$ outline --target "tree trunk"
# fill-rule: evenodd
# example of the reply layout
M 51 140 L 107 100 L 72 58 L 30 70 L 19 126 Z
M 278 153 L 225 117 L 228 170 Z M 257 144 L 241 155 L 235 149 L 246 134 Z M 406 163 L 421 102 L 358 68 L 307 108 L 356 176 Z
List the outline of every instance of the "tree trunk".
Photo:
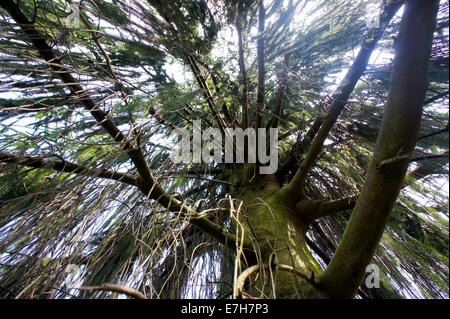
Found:
M 430 55 L 436 16 L 439 4 L 438 0 L 408 0 L 406 4 L 400 27 L 397 48 L 390 81 L 389 97 L 384 111 L 383 120 L 373 156 L 367 174 L 364 185 L 342 239 L 326 271 L 321 278 L 321 282 L 332 296 L 336 297 L 353 298 L 364 276 L 366 267 L 372 259 L 390 215 L 402 185 L 409 163 L 411 154 L 414 149 L 417 140 L 425 94 L 428 84 L 428 63 Z
M 247 266 L 257 263 L 259 264 L 249 277 L 247 291 L 254 297 L 291 298 L 353 298 L 363 278 L 366 267 L 372 259 L 402 185 L 409 163 L 410 155 L 416 144 L 425 94 L 428 83 L 428 65 L 438 5 L 438 1 L 408 0 L 406 4 L 400 28 L 389 93 L 382 124 L 374 153 L 363 188 L 341 242 L 325 273 L 308 250 L 305 237 L 308 224 L 313 220 L 307 216 L 318 216 L 318 201 L 303 199 L 297 203 L 298 199 L 292 198 L 292 191 L 285 187 L 281 189 L 277 179 L 274 175 L 257 176 L 255 166 L 247 166 L 234 173 L 232 182 L 235 186 L 232 191 L 232 196 L 243 201 L 245 207 L 237 219 L 237 230 L 244 233 L 244 239 L 253 244 L 257 256 L 248 258 Z M 280 265 L 289 265 L 297 271 L 286 271 Z
M 248 166 L 237 171 L 233 174 L 232 181 L 235 186 L 232 190 L 233 197 L 237 198 L 237 207 L 241 201 L 243 205 L 238 217 L 236 228 L 239 238 L 243 232 L 245 241 L 253 243 L 255 254 L 244 253 L 242 260 L 244 269 L 256 264 L 260 265 L 260 269 L 247 279 L 246 291 L 253 297 L 276 298 L 322 298 L 328 296 L 314 287 L 314 280 L 323 270 L 311 254 L 307 247 L 305 238 L 308 224 L 299 219 L 299 213 L 293 201 L 288 198 L 285 190 L 280 187 L 275 175 L 269 175 L 253 176 L 254 166 Z M 281 269 L 280 265 L 287 265 L 293 267 L 292 271 Z M 306 279 L 299 275 L 304 274 Z

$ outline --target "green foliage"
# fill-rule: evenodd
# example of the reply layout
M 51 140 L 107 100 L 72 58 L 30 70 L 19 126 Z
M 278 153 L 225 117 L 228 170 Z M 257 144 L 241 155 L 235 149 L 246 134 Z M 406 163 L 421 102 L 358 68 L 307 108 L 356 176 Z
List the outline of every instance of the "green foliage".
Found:
M 70 29 L 63 20 L 71 13 L 67 1 L 20 0 L 20 9 L 33 22 L 65 66 L 96 104 L 136 147 L 140 147 L 155 178 L 167 191 L 214 222 L 225 230 L 235 231 L 229 211 L 220 209 L 230 204 L 230 165 L 219 163 L 174 164 L 169 157 L 173 148 L 169 135 L 174 127 L 192 128 L 192 120 L 201 119 L 204 127 L 216 126 L 218 115 L 228 127 L 241 127 L 243 82 L 238 63 L 236 28 L 241 26 L 244 39 L 244 57 L 248 81 L 248 100 L 251 121 L 255 118 L 258 71 L 255 46 L 258 38 L 264 37 L 266 54 L 265 106 L 262 116 L 264 126 L 272 119 L 278 102 L 284 54 L 291 54 L 278 136 L 287 135 L 279 144 L 279 166 L 302 159 L 308 150 L 307 132 L 315 120 L 326 116 L 334 91 L 361 45 L 372 36 L 364 22 L 369 5 L 379 1 L 274 1 L 266 4 L 266 26 L 263 34 L 257 33 L 259 0 L 207 1 L 201 0 L 149 1 L 83 1 L 80 10 L 89 23 L 82 22 L 79 29 Z M 82 292 L 65 286 L 66 267 L 71 264 L 84 265 L 83 285 L 99 285 L 106 282 L 127 285 L 155 298 L 203 297 L 226 296 L 233 282 L 234 256 L 178 215 L 163 208 L 132 186 L 118 181 L 40 168 L 23 168 L 17 164 L 0 163 L 0 285 L 12 293 L 0 290 L 0 297 L 52 298 L 83 297 L 117 298 L 117 294 L 102 292 Z M 2 84 L 0 88 L 0 152 L 43 157 L 136 176 L 136 172 L 123 145 L 114 140 L 82 105 L 82 101 L 65 86 L 43 61 L 5 10 L 1 8 L 0 47 Z M 448 192 L 442 187 L 448 179 L 448 158 L 413 162 L 374 261 L 382 271 L 382 289 L 375 291 L 364 291 L 369 297 L 448 298 Z M 394 38 L 398 31 L 399 17 L 394 17 L 374 52 L 384 58 L 371 63 L 356 87 L 331 133 L 306 184 L 306 194 L 309 198 L 328 200 L 357 195 L 361 189 L 378 134 L 389 85 Z M 417 147 L 412 158 L 448 152 L 448 132 L 433 134 L 448 126 L 448 93 L 425 105 Z M 442 1 L 430 65 L 430 85 L 426 100 L 448 91 L 448 5 Z M 327 257 L 332 257 L 350 216 L 348 212 L 320 219 L 308 231 L 308 235 Z M 197 81 L 188 57 L 194 59 L 215 104 L 212 109 L 205 97 L 205 89 Z M 295 164 L 281 180 L 286 183 L 295 172 Z M 292 151 L 300 141 L 305 141 L 303 150 Z

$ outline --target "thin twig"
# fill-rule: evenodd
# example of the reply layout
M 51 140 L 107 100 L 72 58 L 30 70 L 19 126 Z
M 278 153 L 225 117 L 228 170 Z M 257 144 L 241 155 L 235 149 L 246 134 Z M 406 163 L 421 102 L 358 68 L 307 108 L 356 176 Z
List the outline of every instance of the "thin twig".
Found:
M 235 288 L 236 293 L 234 295 L 234 299 L 239 299 L 242 297 L 243 289 L 246 279 L 251 275 L 261 269 L 261 265 L 255 265 L 248 268 L 242 272 L 239 276 L 236 281 Z M 300 271 L 291 266 L 283 264 L 276 264 L 275 262 L 274 266 L 278 269 L 291 272 L 295 274 L 305 280 L 309 283 L 316 288 L 320 288 L 320 286 L 314 279 L 314 273 L 312 273 L 311 277 Z M 268 269 L 271 267 L 268 265 L 262 265 L 263 269 Z
M 138 291 L 137 290 L 122 286 L 113 284 L 109 284 L 105 283 L 99 286 L 89 286 L 76 288 L 74 289 L 85 290 L 110 291 L 120 293 L 127 295 L 136 299 L 148 299 L 143 294 Z

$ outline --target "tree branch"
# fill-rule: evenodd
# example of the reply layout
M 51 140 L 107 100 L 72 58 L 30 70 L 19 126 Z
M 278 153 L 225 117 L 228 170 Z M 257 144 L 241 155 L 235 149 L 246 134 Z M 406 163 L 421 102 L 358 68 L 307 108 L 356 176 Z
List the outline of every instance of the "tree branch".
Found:
M 123 173 L 109 171 L 101 168 L 93 168 L 84 166 L 61 160 L 51 160 L 36 156 L 18 156 L 2 152 L 0 152 L 0 162 L 7 163 L 11 163 L 36 168 L 45 168 L 68 173 L 72 173 L 84 176 L 90 176 L 116 180 L 133 186 L 137 186 L 142 192 L 158 202 L 169 210 L 183 215 L 188 217 L 190 223 L 204 231 L 224 244 L 236 241 L 235 236 L 223 230 L 213 222 L 203 217 L 199 218 L 199 214 L 165 192 L 158 183 L 143 183 L 137 178 L 131 175 Z M 252 249 L 251 245 L 244 243 L 245 249 Z
M 448 95 L 449 93 L 449 91 L 445 91 L 447 92 L 443 92 L 432 97 L 428 99 L 424 102 L 424 105 L 427 105 Z
M 328 265 L 331 260 L 331 259 L 319 246 L 306 236 L 305 235 L 305 240 L 309 248 L 310 247 L 324 262 L 324 263 Z
M 439 174 L 439 173 L 443 174 L 445 172 L 441 169 L 445 166 L 444 165 L 448 163 L 448 151 L 441 155 L 443 156 L 436 157 L 434 158 L 435 160 L 432 165 L 427 164 L 423 164 L 419 166 L 412 171 L 407 175 L 417 180 L 424 178 L 427 176 L 434 174 Z M 408 186 L 408 178 L 406 178 L 406 180 L 402 187 L 404 187 Z
M 163 179 L 176 178 L 185 178 L 198 179 L 212 182 L 229 185 L 237 185 L 231 182 L 215 179 L 208 178 L 200 176 L 192 175 L 177 175 L 175 176 L 166 176 L 162 177 Z
M 186 60 L 191 69 L 198 84 L 202 90 L 204 96 L 208 106 L 212 113 L 221 131 L 222 137 L 226 136 L 225 135 L 225 127 L 224 122 L 220 115 L 216 110 L 216 105 L 206 82 L 206 81 L 202 75 L 195 58 L 191 55 L 186 56 Z
M 117 88 L 121 91 L 122 95 L 123 98 L 127 97 L 124 91 L 124 87 L 116 75 L 112 67 L 111 61 L 108 54 L 107 53 L 100 42 L 96 33 L 97 32 L 93 30 L 93 27 L 88 19 L 83 12 L 80 12 L 80 17 L 83 22 L 90 31 L 89 32 L 91 33 L 93 40 L 97 46 L 100 50 L 105 60 L 108 70 L 109 75 L 111 76 L 115 83 Z M 69 3 L 72 4 L 71 0 Z
M 105 283 L 99 286 L 89 286 L 76 288 L 74 289 L 83 290 L 92 290 L 105 291 L 109 291 L 124 294 L 133 298 L 138 299 L 148 299 L 142 293 L 134 289 L 114 284 L 111 284 Z
M 265 62 L 264 39 L 265 17 L 265 11 L 264 4 L 262 0 L 260 0 L 259 5 L 259 17 L 258 32 L 257 49 L 258 71 L 258 85 L 257 89 L 256 110 L 256 120 L 255 127 L 256 129 L 261 127 L 262 112 L 264 107 L 265 91 Z
M 304 197 L 304 183 L 309 172 L 315 163 L 322 147 L 329 133 L 347 102 L 350 95 L 366 68 L 370 57 L 378 41 L 381 37 L 388 23 L 402 4 L 402 1 L 395 1 L 385 8 L 381 17 L 381 23 L 384 26 L 377 30 L 373 38 L 367 42 L 363 43 L 359 52 L 352 66 L 349 70 L 344 78 L 332 103 L 330 110 L 325 118 L 312 142 L 310 150 L 301 164 L 292 180 L 286 187 L 288 193 L 296 193 L 299 198 Z
M 0 152 L 0 162 L 7 163 L 11 163 L 36 168 L 41 168 L 52 169 L 61 172 L 79 174 L 77 175 L 96 177 L 114 180 L 122 182 L 133 186 L 137 186 L 137 177 L 124 173 L 110 171 L 102 168 L 88 167 L 62 160 L 51 160 L 38 156 L 18 156 L 8 153 Z
M 275 111 L 271 119 L 268 124 L 269 124 L 269 127 L 273 128 L 277 128 L 282 114 L 282 106 L 287 84 L 287 74 L 289 70 L 289 66 L 290 54 L 288 53 L 284 55 L 284 58 L 282 68 L 281 81 L 278 92 L 278 97 L 276 106 Z
M 412 158 L 411 157 L 410 162 L 415 162 L 427 160 L 436 159 L 448 159 L 449 157 L 449 153 L 448 151 L 442 154 L 432 155 L 428 155 Z
M 135 165 L 142 179 L 153 179 L 146 161 L 141 151 L 134 148 L 132 143 L 127 140 L 123 134 L 105 112 L 98 108 L 96 104 L 90 97 L 86 95 L 86 91 L 82 87 L 68 71 L 67 67 L 63 65 L 61 59 L 57 57 L 42 35 L 28 19 L 14 2 L 13 0 L 3 0 L 0 4 L 11 16 L 18 24 L 40 55 L 71 91 L 73 95 L 77 96 L 83 105 L 92 115 L 96 120 L 111 136 L 115 141 L 122 144 L 124 149 L 128 154 L 130 158 Z
M 402 185 L 409 163 L 409 158 L 404 158 L 381 168 L 377 168 L 378 164 L 386 159 L 392 158 L 399 154 L 410 154 L 413 150 L 417 140 L 425 95 L 428 84 L 428 67 L 439 1 L 408 0 L 406 4 L 401 22 L 391 77 L 388 100 L 384 109 L 383 119 L 374 152 L 362 190 L 340 243 L 325 272 L 321 274 L 319 282 L 323 284 L 326 291 L 334 298 L 353 298 L 364 277 L 366 267 L 372 259 L 388 221 Z
M 355 207 L 359 194 L 354 196 L 346 197 L 339 199 L 330 201 L 312 200 L 301 200 L 295 205 L 298 212 L 298 216 L 307 224 L 319 218 L 329 216 Z M 448 163 L 449 152 L 448 151 L 443 154 L 437 155 L 431 155 L 409 159 L 409 163 L 424 160 L 436 159 L 443 163 Z M 435 170 L 421 166 L 407 174 L 417 180 L 436 172 Z M 405 182 L 402 186 L 403 188 L 409 185 Z
M 439 134 L 443 133 L 448 132 L 448 123 L 447 126 L 442 129 L 435 132 L 430 133 L 425 135 L 419 136 L 420 137 L 416 140 L 419 140 L 429 137 Z
M 304 152 L 308 148 L 323 122 L 325 118 L 319 117 L 313 123 L 305 136 L 302 140 L 295 144 L 290 153 L 288 159 L 284 164 L 280 166 L 276 174 L 280 180 L 287 174 L 289 170 L 296 169 L 298 168 L 298 164 L 297 164 L 299 156 L 305 153 Z M 436 95 L 430 98 L 424 102 L 424 106 L 425 106 L 448 95 L 450 91 L 446 91 Z M 420 137 L 418 138 L 419 140 L 425 138 L 433 136 L 444 132 L 448 132 L 449 129 L 448 124 L 445 128 Z M 281 141 L 281 139 L 283 135 L 279 137 Z M 289 135 L 288 133 L 285 134 Z
M 305 152 L 305 151 L 317 133 L 323 121 L 323 118 L 318 118 L 312 124 L 302 140 L 294 145 L 291 150 L 287 160 L 279 167 L 275 175 L 281 180 L 286 176 L 288 172 L 293 170 L 298 169 L 298 163 L 301 157 Z
M 248 99 L 248 87 L 247 74 L 245 65 L 244 54 L 243 41 L 242 28 L 239 21 L 236 26 L 237 30 L 238 38 L 239 64 L 239 67 L 243 85 L 243 88 L 241 96 L 242 116 L 242 127 L 244 130 L 249 127 Z
M 296 204 L 296 208 L 298 212 L 300 217 L 304 223 L 309 224 L 316 219 L 334 214 L 341 212 L 345 210 L 351 209 L 355 206 L 358 196 L 352 196 L 330 201 L 312 200 L 301 200 Z
M 243 290 L 245 282 L 249 276 L 258 271 L 262 268 L 267 269 L 271 267 L 266 264 L 263 265 L 255 265 L 248 268 L 243 271 L 239 276 L 236 281 L 233 293 L 233 298 L 238 299 L 242 298 Z M 314 277 L 309 277 L 304 273 L 298 270 L 291 266 L 283 264 L 275 264 L 273 265 L 276 269 L 287 271 L 293 273 L 306 281 L 316 288 L 320 288 L 318 284 L 315 282 Z
M 56 56 L 51 47 L 47 44 L 45 39 L 35 27 L 22 12 L 13 0 L 3 0 L 0 4 L 20 26 L 27 38 L 33 45 L 39 54 L 66 85 L 74 95 L 78 97 L 83 106 L 89 111 L 97 121 L 113 138 L 117 142 L 122 144 L 125 150 L 134 164 L 139 174 L 139 178 L 136 180 L 137 186 L 146 196 L 153 199 L 171 211 L 191 216 L 190 222 L 218 240 L 225 245 L 228 241 L 235 242 L 235 236 L 224 231 L 218 226 L 205 218 L 198 218 L 199 215 L 193 210 L 189 208 L 166 192 L 155 179 L 152 174 L 145 158 L 141 150 L 134 148 L 132 143 L 128 141 L 112 120 L 108 118 L 107 114 L 97 107 L 93 100 L 89 97 L 79 83 L 68 71 L 67 67 L 63 66 L 61 59 Z M 203 91 L 207 96 L 208 105 L 211 107 L 220 125 L 222 124 L 221 119 L 215 111 L 213 102 L 208 90 Z M 188 57 L 195 67 L 196 65 L 192 57 Z M 199 75 L 197 67 L 195 74 Z M 250 245 L 246 244 L 247 248 L 251 249 Z

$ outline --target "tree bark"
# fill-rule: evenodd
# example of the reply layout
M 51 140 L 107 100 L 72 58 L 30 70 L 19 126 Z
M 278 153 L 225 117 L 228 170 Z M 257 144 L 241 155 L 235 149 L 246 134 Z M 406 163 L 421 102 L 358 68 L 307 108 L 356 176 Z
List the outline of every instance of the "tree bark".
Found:
M 253 246 L 253 257 L 249 257 L 244 250 L 243 256 L 240 260 L 242 266 L 239 274 L 252 267 L 249 276 L 245 278 L 247 285 L 245 290 L 250 296 L 258 298 L 324 298 L 328 297 L 315 284 L 315 278 L 323 271 L 306 246 L 306 238 L 307 224 L 298 218 L 298 213 L 294 203 L 288 199 L 286 191 L 281 189 L 275 175 L 269 175 L 253 176 L 254 166 L 247 166 L 234 172 L 232 176 L 233 187 L 231 189 L 231 195 L 239 202 L 243 202 L 242 208 L 238 216 L 235 216 L 237 233 L 236 237 L 241 238 L 242 233 L 246 243 L 251 242 Z M 278 265 L 288 265 L 292 266 L 292 271 L 287 271 Z
M 400 27 L 397 46 L 390 83 L 389 96 L 384 112 L 382 124 L 379 135 L 363 188 L 343 237 L 328 267 L 321 277 L 320 282 L 332 297 L 347 298 L 353 298 L 364 276 L 366 266 L 370 263 L 388 220 L 402 185 L 410 159 L 410 155 L 416 145 L 422 112 L 422 108 L 428 83 L 428 66 L 438 5 L 438 1 L 408 0 L 406 4 Z

